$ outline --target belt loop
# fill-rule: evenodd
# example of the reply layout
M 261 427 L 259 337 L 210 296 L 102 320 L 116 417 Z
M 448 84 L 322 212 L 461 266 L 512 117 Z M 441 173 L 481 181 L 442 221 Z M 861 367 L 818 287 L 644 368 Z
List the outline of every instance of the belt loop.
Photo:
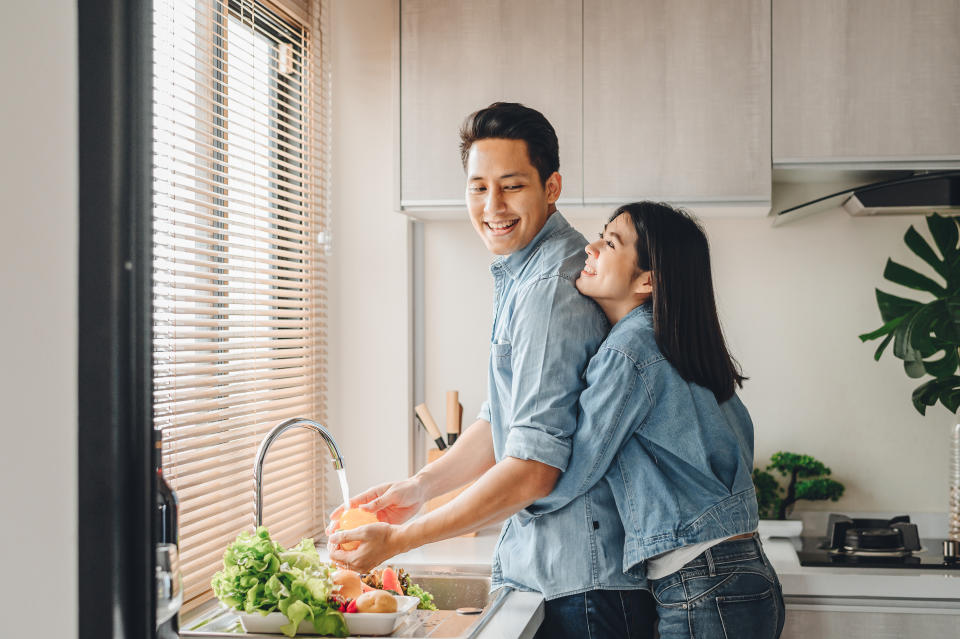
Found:
M 704 551 L 704 556 L 706 560 L 708 571 L 708 576 L 712 577 L 716 575 L 715 568 L 714 560 L 712 554 L 712 548 L 708 548 L 708 549 Z

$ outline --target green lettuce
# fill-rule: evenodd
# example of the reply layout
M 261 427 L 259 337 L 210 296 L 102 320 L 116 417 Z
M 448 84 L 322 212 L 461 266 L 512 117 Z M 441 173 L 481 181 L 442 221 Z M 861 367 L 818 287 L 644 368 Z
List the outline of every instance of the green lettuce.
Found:
M 432 594 L 424 590 L 417 583 L 410 582 L 406 590 L 406 594 L 409 596 L 414 596 L 421 599 L 417 609 L 434 610 L 438 610 L 434 602 L 434 598 Z
M 278 543 L 272 541 L 266 528 L 261 526 L 252 534 L 246 531 L 240 533 L 223 555 L 223 568 L 214 575 L 211 582 L 214 594 L 226 605 L 238 611 L 266 615 L 272 612 L 282 612 L 290 622 L 280 628 L 286 636 L 293 637 L 301 621 L 309 619 L 317 633 L 342 637 L 349 635 L 344 616 L 327 601 L 331 593 L 333 567 L 321 559 L 311 539 L 304 539 L 294 548 L 286 550 Z

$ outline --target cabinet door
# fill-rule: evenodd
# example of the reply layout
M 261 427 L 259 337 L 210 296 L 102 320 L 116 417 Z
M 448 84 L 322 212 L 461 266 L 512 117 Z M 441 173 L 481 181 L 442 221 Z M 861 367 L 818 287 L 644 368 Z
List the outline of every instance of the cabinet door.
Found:
M 560 152 L 560 172 L 563 178 L 562 202 L 581 199 L 581 2 L 577 0 L 472 0 L 468 2 L 438 2 L 430 0 L 401 0 L 401 205 L 463 204 L 465 180 L 459 154 L 459 128 L 466 115 L 495 101 L 521 102 L 542 112 L 557 130 Z
M 584 0 L 584 200 L 597 203 L 655 197 L 677 201 L 770 200 L 770 41 L 769 0 Z
M 859 605 L 786 605 L 785 626 L 780 639 L 801 639 L 841 637 L 845 639 L 940 639 L 957 636 L 957 631 L 960 626 L 960 610 L 933 609 L 916 606 L 917 602 L 908 600 L 900 601 L 892 600 L 883 606 Z M 870 599 L 858 600 L 869 605 Z
M 960 155 L 960 0 L 773 0 L 773 148 L 775 161 L 895 159 Z

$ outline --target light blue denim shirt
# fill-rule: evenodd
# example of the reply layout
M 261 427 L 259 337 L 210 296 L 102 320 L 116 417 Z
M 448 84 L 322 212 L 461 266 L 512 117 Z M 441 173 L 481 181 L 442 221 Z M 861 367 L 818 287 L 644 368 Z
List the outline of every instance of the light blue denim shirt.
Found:
M 685 381 L 661 353 L 654 338 L 651 305 L 640 306 L 619 321 L 612 329 L 586 370 L 587 387 L 580 397 L 579 425 L 573 440 L 571 460 L 552 493 L 516 516 L 525 527 L 566 508 L 598 484 L 610 486 L 625 532 L 622 571 L 639 578 L 645 576 L 643 560 L 677 548 L 754 531 L 758 523 L 756 498 L 751 476 L 753 457 L 753 426 L 747 410 L 736 395 L 719 405 L 710 389 Z
M 567 467 L 573 434 L 577 424 L 578 396 L 584 387 L 583 372 L 608 330 L 608 322 L 596 303 L 577 292 L 574 283 L 583 265 L 586 240 L 557 211 L 548 218 L 543 228 L 524 249 L 495 261 L 490 268 L 495 282 L 494 313 L 488 383 L 489 398 L 478 417 L 490 421 L 496 460 L 511 457 L 538 461 L 563 470 Z M 542 592 L 547 599 L 594 589 L 642 588 L 643 584 L 620 571 L 624 533 L 609 486 L 600 483 L 565 506 L 523 527 L 512 517 L 505 523 L 495 553 L 492 571 L 492 588 L 505 585 Z

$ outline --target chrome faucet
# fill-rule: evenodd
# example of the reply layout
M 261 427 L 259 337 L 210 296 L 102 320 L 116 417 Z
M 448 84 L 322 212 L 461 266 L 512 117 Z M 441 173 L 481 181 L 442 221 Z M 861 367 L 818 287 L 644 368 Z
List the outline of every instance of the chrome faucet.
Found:
M 332 456 L 334 468 L 338 470 L 343 468 L 342 456 L 336 443 L 332 436 L 325 426 L 315 421 L 303 418 L 293 418 L 282 422 L 269 431 L 260 445 L 257 454 L 254 469 L 256 526 L 262 525 L 262 476 L 263 464 L 268 450 L 275 439 L 288 430 L 295 427 L 303 427 L 314 431 L 319 434 L 326 444 Z

